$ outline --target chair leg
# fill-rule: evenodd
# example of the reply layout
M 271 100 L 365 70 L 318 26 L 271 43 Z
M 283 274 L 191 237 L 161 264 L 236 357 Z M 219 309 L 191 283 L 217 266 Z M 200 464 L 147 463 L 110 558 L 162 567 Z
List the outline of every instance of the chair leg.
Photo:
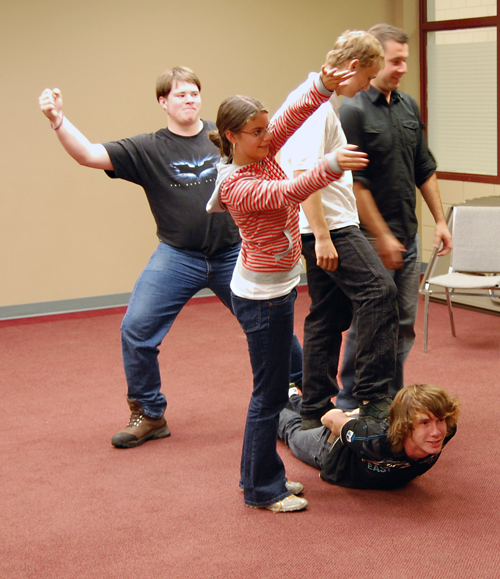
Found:
M 456 334 L 454 320 L 452 305 L 450 293 L 448 288 L 445 288 L 446 296 L 451 327 L 451 329 L 453 337 L 456 337 Z
M 428 287 L 426 284 L 425 291 L 425 295 L 424 318 L 424 334 L 423 349 L 424 353 L 427 353 L 427 346 L 428 328 L 428 324 L 429 302 L 429 296 Z

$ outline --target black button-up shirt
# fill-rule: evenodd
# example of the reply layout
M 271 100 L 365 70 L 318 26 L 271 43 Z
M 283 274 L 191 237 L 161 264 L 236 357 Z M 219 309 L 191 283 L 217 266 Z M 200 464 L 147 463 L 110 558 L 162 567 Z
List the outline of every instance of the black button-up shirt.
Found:
M 367 168 L 353 172 L 354 181 L 360 182 L 371 192 L 381 214 L 394 234 L 399 240 L 404 241 L 416 234 L 418 226 L 415 210 L 416 202 L 415 186 L 419 187 L 436 171 L 436 163 L 428 147 L 417 105 L 408 94 L 392 90 L 390 104 L 383 93 L 372 86 L 368 91 L 362 91 L 352 98 L 345 98 L 340 109 L 340 117 L 348 143 L 357 145 L 360 151 L 368 153 L 370 162 Z

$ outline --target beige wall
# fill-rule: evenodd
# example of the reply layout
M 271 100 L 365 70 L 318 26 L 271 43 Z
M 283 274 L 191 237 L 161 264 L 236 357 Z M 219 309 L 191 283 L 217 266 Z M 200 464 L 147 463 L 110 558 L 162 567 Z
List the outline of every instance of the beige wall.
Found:
M 417 0 L 286 0 L 256 0 L 247 3 L 236 0 L 200 0 L 188 3 L 169 0 L 88 0 L 84 2 L 45 0 L 0 1 L 0 45 L 2 129 L 0 133 L 0 306 L 97 296 L 128 292 L 156 245 L 155 227 L 142 189 L 122 181 L 112 181 L 99 171 L 81 168 L 65 154 L 38 107 L 37 98 L 45 87 L 59 87 L 63 93 L 65 114 L 91 141 L 100 142 L 158 129 L 165 124 L 164 113 L 155 101 L 154 84 L 159 72 L 178 63 L 196 69 L 203 83 L 203 117 L 213 119 L 221 99 L 233 93 L 247 93 L 264 101 L 273 112 L 310 70 L 318 68 L 337 35 L 347 28 L 367 28 L 381 20 L 405 27 L 411 35 L 412 63 L 403 88 L 418 98 Z

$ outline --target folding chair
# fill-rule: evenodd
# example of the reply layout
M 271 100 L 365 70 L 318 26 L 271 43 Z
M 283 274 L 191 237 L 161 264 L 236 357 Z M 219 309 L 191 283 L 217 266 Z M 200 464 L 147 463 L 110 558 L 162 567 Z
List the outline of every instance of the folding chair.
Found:
M 447 216 L 447 221 L 452 232 L 453 242 L 449 271 L 443 275 L 433 275 L 439 258 L 437 254 L 438 249 L 434 250 L 420 286 L 420 291 L 425 297 L 424 326 L 424 352 L 427 352 L 429 301 L 431 295 L 445 295 L 449 313 L 452 335 L 456 336 L 452 305 L 452 296 L 476 296 L 497 299 L 500 294 L 496 293 L 500 288 L 500 206 L 477 206 L 465 204 L 450 207 Z M 431 286 L 436 286 L 443 289 L 431 289 Z

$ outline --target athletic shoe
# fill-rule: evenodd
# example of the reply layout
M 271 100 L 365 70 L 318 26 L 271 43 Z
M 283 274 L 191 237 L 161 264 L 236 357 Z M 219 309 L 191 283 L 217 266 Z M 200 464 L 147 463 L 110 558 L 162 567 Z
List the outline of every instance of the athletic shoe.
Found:
M 268 510 L 275 512 L 290 512 L 304 510 L 308 506 L 308 502 L 305 498 L 298 497 L 292 494 L 285 498 L 270 505 L 262 507 L 253 507 L 256 508 L 260 508 Z
M 252 505 L 246 505 L 252 509 L 265 509 L 269 511 L 273 511 L 275 513 L 290 513 L 293 511 L 302 511 L 306 508 L 309 503 L 304 499 L 300 497 L 296 497 L 295 495 L 290 495 L 279 501 L 277 501 L 271 505 L 267 505 L 264 507 L 255 507 Z
M 301 483 L 297 482 L 290 481 L 286 481 L 286 487 L 289 492 L 293 495 L 298 495 L 302 493 L 304 489 L 304 487 Z

